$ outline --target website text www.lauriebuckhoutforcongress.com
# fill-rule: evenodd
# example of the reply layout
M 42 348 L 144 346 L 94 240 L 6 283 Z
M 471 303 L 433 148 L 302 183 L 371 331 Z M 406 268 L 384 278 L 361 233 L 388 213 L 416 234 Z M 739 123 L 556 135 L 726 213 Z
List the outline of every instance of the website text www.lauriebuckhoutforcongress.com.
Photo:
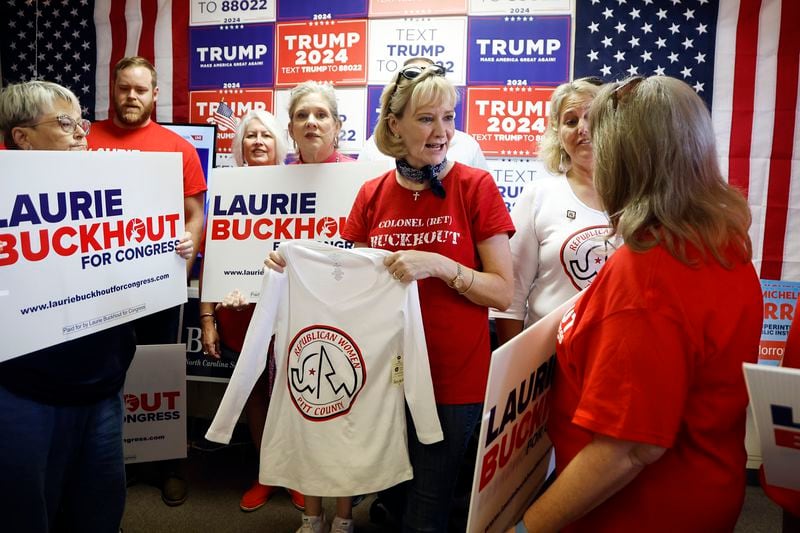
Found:
M 104 289 L 96 289 L 82 294 L 78 294 L 57 300 L 51 300 L 46 303 L 20 309 L 21 314 L 24 315 L 41 311 L 102 296 L 133 288 L 138 288 L 144 285 L 168 279 L 171 276 L 167 273 L 123 284 L 116 284 Z

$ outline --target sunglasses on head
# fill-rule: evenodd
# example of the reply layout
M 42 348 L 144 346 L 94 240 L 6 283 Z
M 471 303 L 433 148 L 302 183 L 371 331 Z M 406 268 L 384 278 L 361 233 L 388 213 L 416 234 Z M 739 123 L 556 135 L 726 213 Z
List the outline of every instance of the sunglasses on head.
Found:
M 605 83 L 603 79 L 599 77 L 595 76 L 589 76 L 585 77 L 579 78 L 573 81 L 577 82 L 579 81 L 588 83 L 596 86 L 600 86 Z
M 637 88 L 646 78 L 642 76 L 634 76 L 618 84 L 613 90 L 611 94 L 613 107 L 615 111 L 620 103 Z
M 432 71 L 435 75 L 443 77 L 446 75 L 446 70 L 442 66 L 435 64 L 431 64 L 425 66 L 411 65 L 403 68 L 399 71 L 399 75 L 408 80 L 412 80 L 417 78 L 427 70 Z

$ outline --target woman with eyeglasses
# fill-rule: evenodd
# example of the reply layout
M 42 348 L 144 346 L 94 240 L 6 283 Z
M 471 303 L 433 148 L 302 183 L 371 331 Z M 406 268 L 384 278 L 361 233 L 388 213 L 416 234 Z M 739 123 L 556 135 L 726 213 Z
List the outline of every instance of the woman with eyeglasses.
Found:
M 350 162 L 354 159 L 338 151 L 339 137 L 342 125 L 334 88 L 330 84 L 308 81 L 300 84 L 291 91 L 289 106 L 289 134 L 294 143 L 298 158 L 295 162 L 300 164 L 315 163 Z
M 605 241 L 611 226 L 593 182 L 593 153 L 588 120 L 589 107 L 603 82 L 596 78 L 582 78 L 561 85 L 555 89 L 550 100 L 549 122 L 540 145 L 540 157 L 550 175 L 529 183 L 510 212 L 517 232 L 510 241 L 515 284 L 512 304 L 505 312 L 493 311 L 499 343 L 503 344 L 591 284 L 602 266 L 618 244 L 617 240 Z
M 513 285 L 508 239 L 515 229 L 492 177 L 487 172 L 447 160 L 447 152 L 453 135 L 457 92 L 438 65 L 404 67 L 382 92 L 380 117 L 374 133 L 377 149 L 396 160 L 396 169 L 365 183 L 358 193 L 342 235 L 358 245 L 393 251 L 384 264 L 400 284 L 417 280 L 432 378 L 444 440 L 436 444 L 422 445 L 408 416 L 408 446 L 414 477 L 403 489 L 406 499 L 401 511 L 404 531 L 447 531 L 452 496 L 470 437 L 480 418 L 490 358 L 488 307 L 505 308 L 510 303 Z
M 556 452 L 557 478 L 510 532 L 543 531 L 733 531 L 743 502 L 746 482 L 745 422 L 748 400 L 741 363 L 756 361 L 762 322 L 761 287 L 751 261 L 750 212 L 745 198 L 724 180 L 719 169 L 709 110 L 690 86 L 672 77 L 655 76 L 606 85 L 596 96 L 589 113 L 594 154 L 594 178 L 598 193 L 610 215 L 613 233 L 625 240 L 576 304 L 565 314 L 558 331 L 557 364 L 548 428 Z
M 122 438 L 123 416 L 122 387 L 136 347 L 136 338 L 131 324 L 124 324 L 37 351 L 0 363 L 0 511 L 5 531 L 43 532 L 55 530 L 104 533 L 118 530 L 123 513 L 126 490 Z M 71 91 L 57 84 L 43 81 L 31 81 L 8 86 L 0 92 L 0 128 L 6 148 L 14 150 L 86 150 L 89 122 L 82 118 L 79 102 Z M 192 253 L 193 242 L 185 238 L 177 248 L 184 259 Z

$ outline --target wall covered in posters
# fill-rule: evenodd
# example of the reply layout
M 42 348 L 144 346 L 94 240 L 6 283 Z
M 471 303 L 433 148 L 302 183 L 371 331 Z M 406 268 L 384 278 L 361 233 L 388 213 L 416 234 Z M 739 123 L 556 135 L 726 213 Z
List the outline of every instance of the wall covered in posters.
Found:
M 215 122 L 214 113 L 223 101 L 239 117 L 251 109 L 263 109 L 274 113 L 282 124 L 288 122 L 287 109 L 291 88 L 305 79 L 331 83 L 336 87 L 343 126 L 339 141 L 342 150 L 356 156 L 377 122 L 380 92 L 409 58 L 426 56 L 445 68 L 449 79 L 459 88 L 456 126 L 478 141 L 510 209 L 526 182 L 545 172 L 536 160 L 538 142 L 545 129 L 549 98 L 554 87 L 570 78 L 572 25 L 571 0 L 451 0 L 434 2 L 413 0 L 280 1 L 270 0 L 192 0 L 189 21 L 189 97 L 192 122 Z M 232 129 L 218 122 L 217 166 L 230 166 Z

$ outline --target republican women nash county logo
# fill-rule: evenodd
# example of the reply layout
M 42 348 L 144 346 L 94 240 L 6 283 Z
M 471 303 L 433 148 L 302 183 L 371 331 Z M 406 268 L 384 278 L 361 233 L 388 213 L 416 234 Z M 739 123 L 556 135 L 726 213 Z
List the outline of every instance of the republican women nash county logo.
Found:
M 315 325 L 304 328 L 298 333 L 288 346 L 287 385 L 294 405 L 306 419 L 314 421 L 324 421 L 347 414 L 354 403 L 366 380 L 366 369 L 362 355 L 357 345 L 345 332 L 331 326 Z

